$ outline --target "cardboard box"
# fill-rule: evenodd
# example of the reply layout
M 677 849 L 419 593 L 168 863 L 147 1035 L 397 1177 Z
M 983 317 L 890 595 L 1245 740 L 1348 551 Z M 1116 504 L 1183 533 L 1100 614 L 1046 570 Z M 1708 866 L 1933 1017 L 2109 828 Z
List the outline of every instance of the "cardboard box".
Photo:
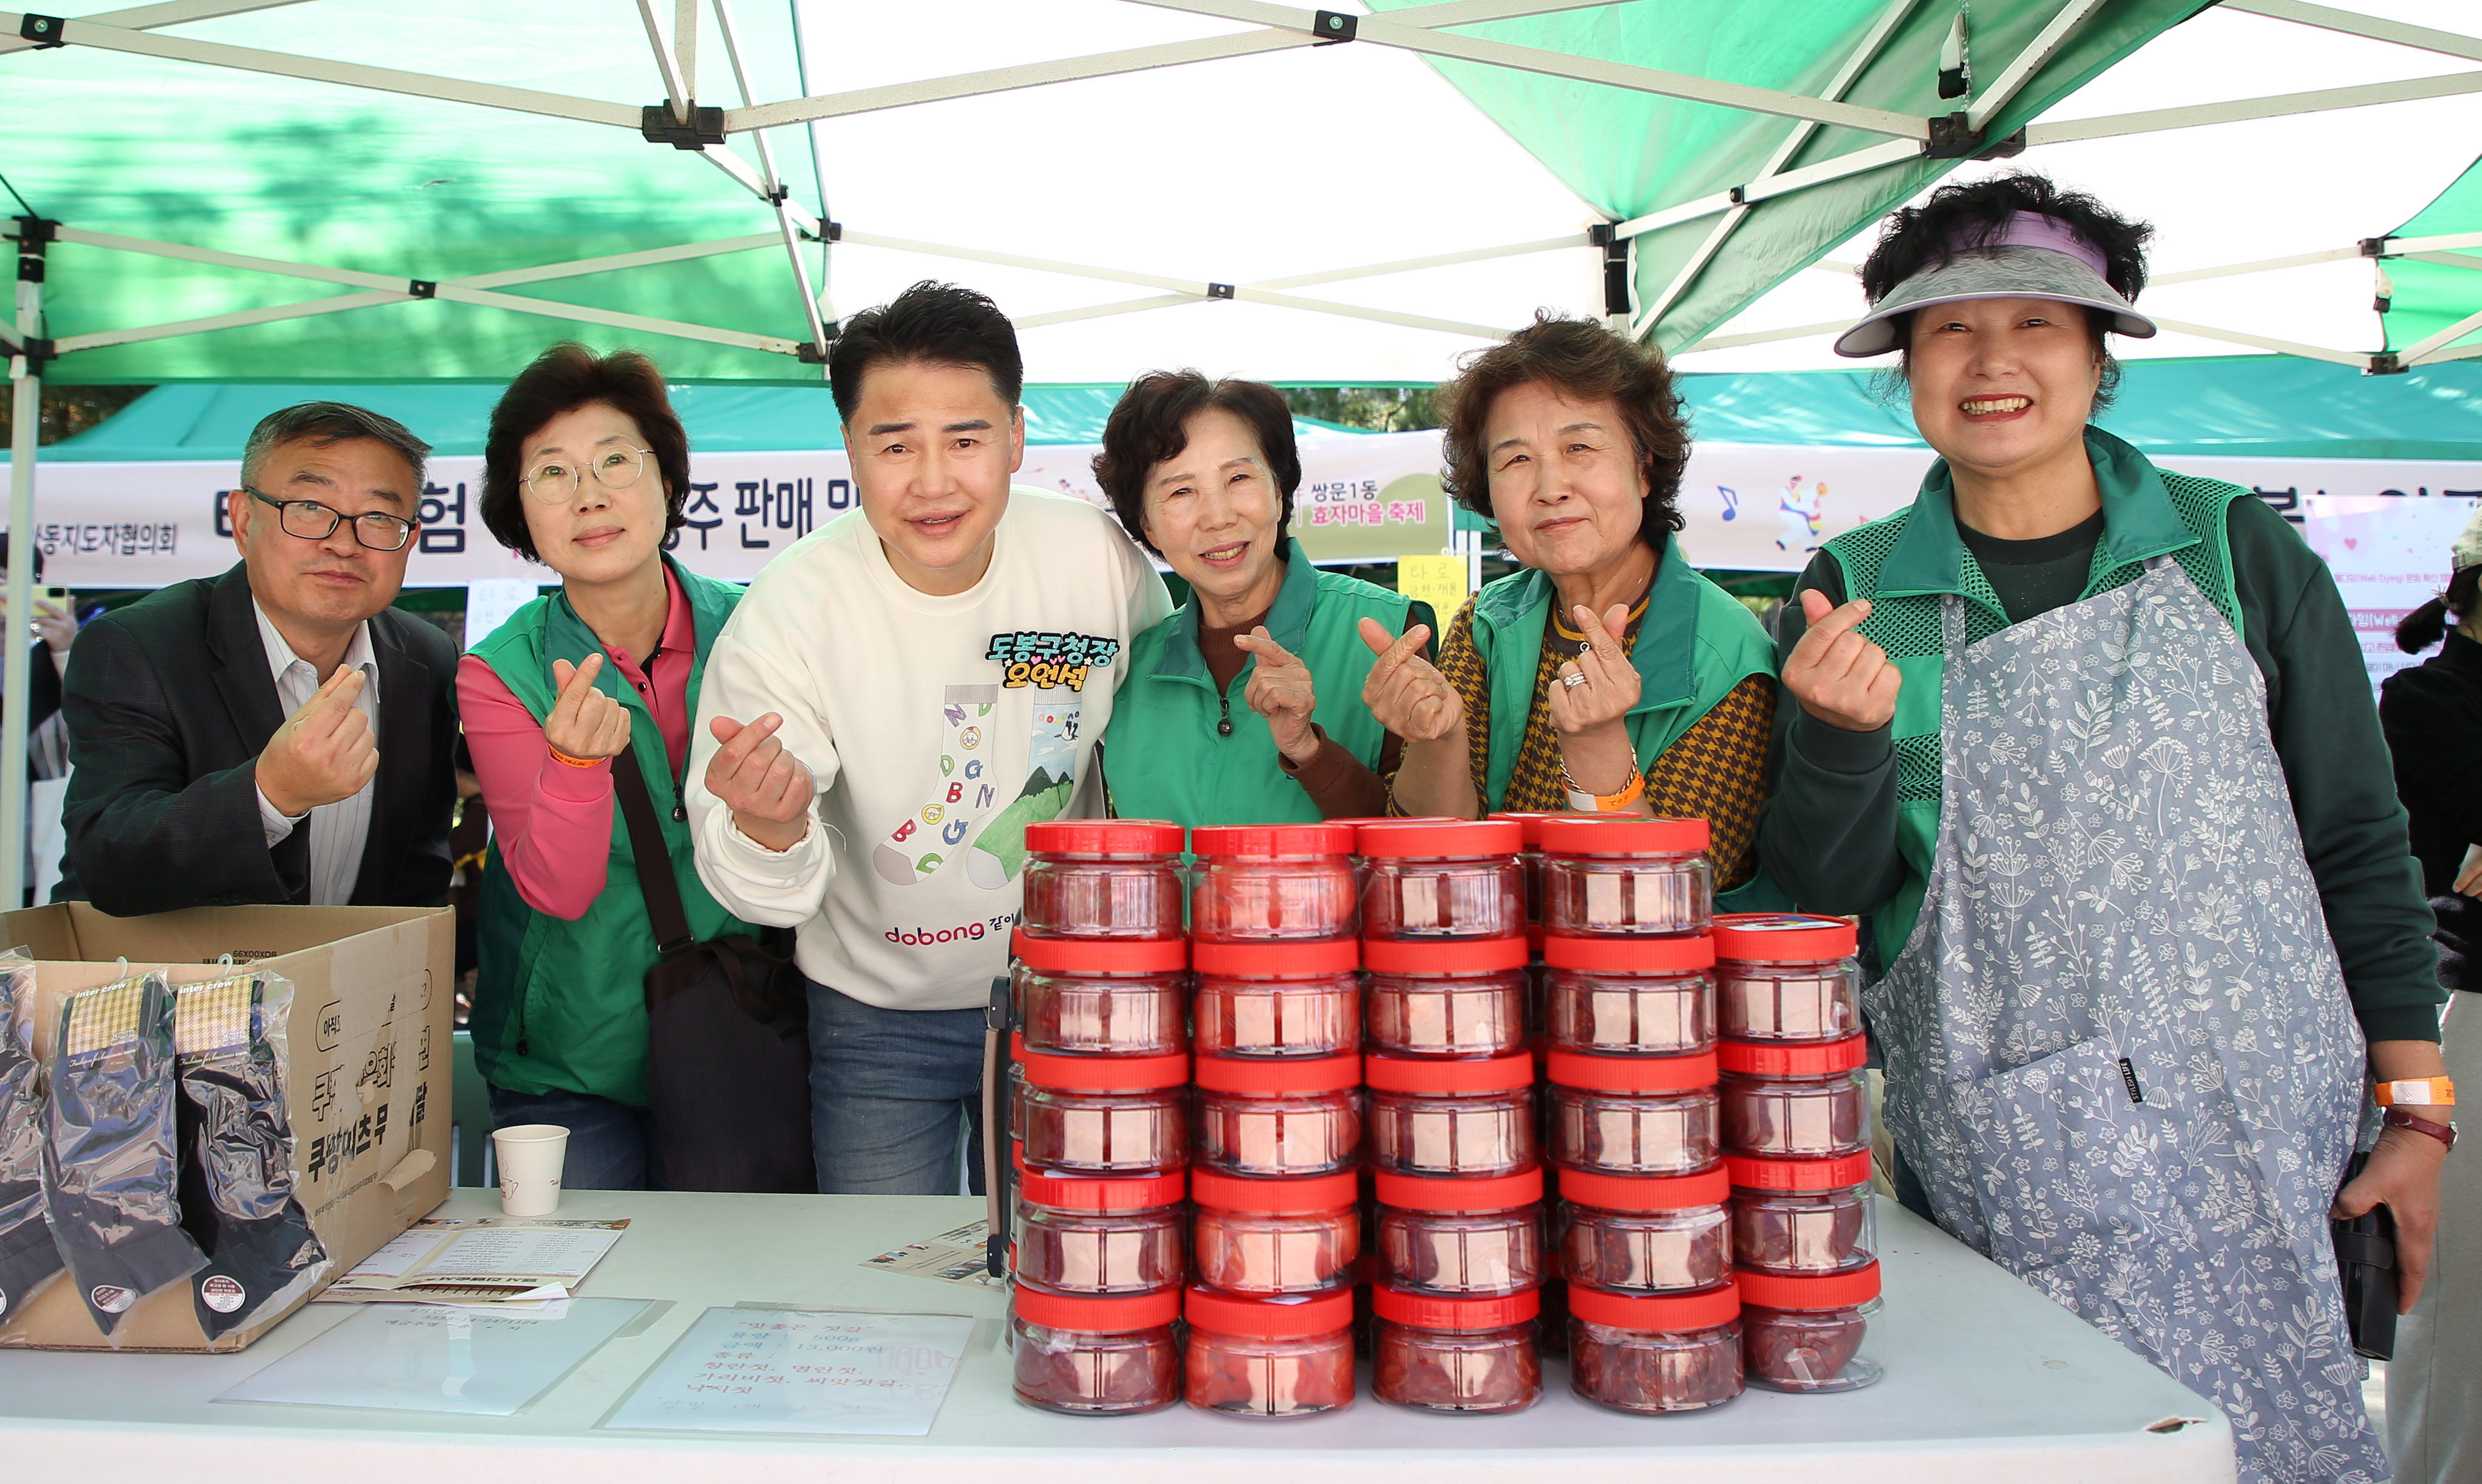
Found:
M 223 954 L 292 980 L 286 1091 L 296 1150 L 297 1194 L 333 1263 L 329 1279 L 347 1270 L 441 1202 L 448 1192 L 455 932 L 450 909 L 266 906 L 191 909 L 141 918 L 113 918 L 80 902 L 0 914 L 0 946 L 27 947 L 38 961 L 34 1019 L 37 1054 L 49 1057 L 65 999 L 142 969 L 165 968 L 175 984 L 216 978 Z M 133 1306 L 109 1340 L 98 1330 L 66 1273 L 0 1325 L 0 1347 L 173 1351 L 238 1351 L 285 1316 L 277 1313 L 210 1343 L 198 1323 L 189 1284 L 172 1285 Z

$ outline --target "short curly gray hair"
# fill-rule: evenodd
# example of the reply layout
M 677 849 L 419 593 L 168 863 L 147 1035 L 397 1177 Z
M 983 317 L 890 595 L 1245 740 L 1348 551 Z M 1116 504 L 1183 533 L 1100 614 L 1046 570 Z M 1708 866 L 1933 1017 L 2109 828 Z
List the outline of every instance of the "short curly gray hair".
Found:
M 418 489 L 424 482 L 430 447 L 394 419 L 355 405 L 334 402 L 312 402 L 287 406 L 266 416 L 255 426 L 245 445 L 242 461 L 242 483 L 255 486 L 260 463 L 275 448 L 297 441 L 307 441 L 322 447 L 360 437 L 376 441 L 398 453 L 407 461 Z

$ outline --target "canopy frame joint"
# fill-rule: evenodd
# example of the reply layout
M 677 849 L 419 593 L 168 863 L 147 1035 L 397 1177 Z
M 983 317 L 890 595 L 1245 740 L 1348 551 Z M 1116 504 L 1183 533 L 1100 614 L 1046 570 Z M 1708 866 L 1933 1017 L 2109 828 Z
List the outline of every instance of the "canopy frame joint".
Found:
M 1315 45 L 1329 45 L 1351 41 L 1357 39 L 1359 17 L 1351 13 L 1321 10 L 1314 13 L 1312 30 Z
M 2387 351 L 2371 353 L 2365 376 L 2384 376 L 2408 374 L 2412 368 L 2397 351 Z
M 18 33 L 19 39 L 33 43 L 34 49 L 56 49 L 66 45 L 64 34 L 65 22 L 63 17 L 26 12 L 21 17 Z
M 643 107 L 641 132 L 647 143 L 666 145 L 681 151 L 700 151 L 707 145 L 727 143 L 722 107 L 689 105 L 687 123 L 674 117 L 670 102 Z
M 1972 128 L 1967 112 L 1960 110 L 1941 116 L 1933 116 L 1928 118 L 1928 139 L 1922 150 L 1922 158 L 1934 160 L 1961 160 L 1976 158 L 1986 145 L 1986 131 Z
M 417 299 L 436 299 L 437 291 L 437 282 L 431 280 L 409 279 L 406 291 L 409 298 Z

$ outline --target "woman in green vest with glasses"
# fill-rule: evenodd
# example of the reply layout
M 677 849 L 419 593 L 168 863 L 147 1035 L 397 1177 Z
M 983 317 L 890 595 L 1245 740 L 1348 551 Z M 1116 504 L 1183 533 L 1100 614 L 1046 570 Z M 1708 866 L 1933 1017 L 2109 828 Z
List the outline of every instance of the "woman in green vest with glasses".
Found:
M 1189 827 L 1362 817 L 1386 812 L 1382 775 L 1392 768 L 1399 745 L 1359 699 L 1375 656 L 1361 630 L 1418 646 L 1431 633 L 1429 610 L 1386 589 L 1314 566 L 1286 534 L 1301 473 L 1290 410 L 1272 386 L 1181 372 L 1154 372 L 1130 384 L 1108 420 L 1094 472 L 1122 525 L 1191 586 L 1188 602 L 1131 643 L 1123 686 L 1104 738 L 1104 772 L 1115 815 L 1168 820 Z
M 658 954 L 615 793 L 612 758 L 628 749 L 651 797 L 691 933 L 700 941 L 750 930 L 726 914 L 699 880 L 679 789 L 707 653 L 743 589 L 689 572 L 662 551 L 688 496 L 688 440 L 653 362 L 631 351 L 599 357 L 577 344 L 548 349 L 513 381 L 494 409 L 486 450 L 480 513 L 501 543 L 560 577 L 561 591 L 533 601 L 468 648 L 458 675 L 462 718 L 494 832 L 484 883 L 472 1035 L 498 1126 L 557 1123 L 569 1129 L 564 1183 L 579 1188 L 658 1188 L 664 1184 L 647 1108 L 647 1021 L 643 977 Z
M 1910 508 L 1828 541 L 1781 626 L 1789 725 L 1760 844 L 1768 872 L 1808 909 L 1871 915 L 1887 971 L 1863 992 L 1864 1016 L 1886 1063 L 1885 1113 L 1905 1203 L 2229 1412 L 2244 1481 L 2380 1480 L 2390 1470 L 2363 1409 L 2328 1217 L 2390 1205 L 2408 1306 L 2426 1267 L 2451 1109 L 2441 1106 L 2437 952 L 2357 639 L 2332 576 L 2296 532 L 2248 488 L 2162 470 L 2090 421 L 2118 378 L 2107 336 L 2155 332 L 2135 307 L 2149 229 L 2034 175 L 1942 188 L 1888 221 L 1862 273 L 1872 310 L 1836 343 L 1845 355 L 1894 353 L 1917 430 L 1939 456 Z M 2432 1107 L 2390 1107 L 2364 1173 L 2345 1183 L 2370 1077 Z

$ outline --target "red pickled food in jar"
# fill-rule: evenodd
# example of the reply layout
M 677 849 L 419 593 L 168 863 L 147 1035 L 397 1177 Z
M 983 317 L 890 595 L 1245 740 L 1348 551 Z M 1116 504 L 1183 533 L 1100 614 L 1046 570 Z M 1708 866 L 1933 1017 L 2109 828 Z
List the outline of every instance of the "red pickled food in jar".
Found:
M 1029 1052 L 1022 1058 L 1026 1086 L 1019 1099 L 1020 1133 L 1029 1166 L 1048 1171 L 1105 1174 L 1163 1173 L 1186 1165 L 1188 1158 L 1187 1091 L 1188 1056 L 1127 1057 L 1060 1055 Z
M 1533 1106 L 1533 1058 L 1528 1053 L 1477 1060 L 1427 1060 L 1372 1054 L 1364 1058 L 1364 1080 L 1369 1088 L 1367 1117 L 1369 1162 L 1378 1169 L 1412 1175 L 1497 1176 L 1514 1174 L 1536 1162 L 1536 1130 Z
M 1391 1404 L 1437 1412 L 1492 1414 L 1520 1411 L 1540 1398 L 1542 1379 L 1535 1322 L 1541 1304 L 1535 1289 L 1491 1298 L 1453 1298 L 1410 1293 L 1379 1284 L 1371 1291 L 1376 1322 L 1373 1373 L 1373 1395 Z
M 1012 950 L 1017 961 L 1012 973 L 1021 1036 L 1029 1051 L 1141 1056 L 1177 1054 L 1186 1050 L 1189 985 L 1186 944 L 1179 941 L 1097 941 L 1030 937 L 1020 931 L 1013 937 Z
M 1869 1153 L 1824 1159 L 1767 1159 L 1728 1154 L 1725 1160 L 1733 1187 L 1731 1213 L 1734 1263 L 1745 1269 L 1796 1275 L 1841 1272 L 1864 1266 L 1877 1260 Z
M 1724 1070 L 1719 1092 L 1725 1146 L 1733 1153 L 1779 1159 L 1825 1159 L 1866 1151 L 1869 1137 L 1867 1091 L 1859 1069 L 1867 1054 L 1862 1036 L 1833 1043 L 1725 1043 L 1718 1052 Z
M 1452 820 L 1433 822 L 1393 821 L 1362 826 L 1357 836 L 1366 873 L 1361 898 L 1362 933 L 1369 939 L 1485 939 L 1522 935 L 1525 926 L 1523 872 L 1518 858 L 1523 832 L 1514 821 Z
M 1322 1174 L 1353 1166 L 1358 1160 L 1362 1130 L 1357 1057 L 1347 1056 L 1286 1060 L 1210 1057 L 1198 1060 L 1197 1161 L 1227 1174 L 1280 1178 Z
M 1500 1056 L 1514 1053 L 1525 1046 L 1527 944 L 1522 936 L 1466 942 L 1365 941 L 1362 956 L 1368 972 L 1363 1020 L 1366 1038 L 1373 1049 L 1398 1055 L 1442 1057 Z
M 1729 1280 L 1732 1269 L 1727 1200 L 1730 1188 L 1723 1168 L 1719 1166 L 1677 1177 L 1625 1177 L 1582 1170 L 1565 1170 L 1560 1181 L 1565 1221 L 1560 1250 L 1563 1275 L 1571 1282 L 1626 1294 L 1709 1289 Z
M 1568 1293 L 1571 1315 L 1568 1330 L 1572 1390 L 1581 1397 L 1623 1412 L 1650 1414 L 1703 1410 L 1733 1399 L 1744 1391 L 1744 1358 L 1738 1295 L 1729 1285 L 1697 1293 L 1656 1296 L 1610 1293 L 1573 1282 Z
M 1233 1176 L 1201 1168 L 1192 1174 L 1194 1270 L 1198 1282 L 1224 1292 L 1252 1295 L 1323 1291 L 1352 1285 L 1363 1235 L 1355 1172 L 1301 1179 L 1267 1179 Z
M 1835 1041 L 1861 1033 L 1857 927 L 1841 919 L 1796 914 L 1729 914 L 1715 920 L 1719 1016 L 1723 1035 L 1743 1040 Z
M 1548 1054 L 1553 1158 L 1562 1165 L 1616 1175 L 1687 1175 L 1714 1163 L 1718 1153 L 1714 1057 L 1706 1054 L 1654 1058 L 1591 1055 L 1556 1050 Z
M 1605 1054 L 1666 1055 L 1708 1051 L 1715 1040 L 1712 943 L 1703 936 L 1622 938 L 1549 937 L 1545 944 L 1545 1020 L 1550 1045 L 1571 1051 Z
M 1542 922 L 1542 862 L 1541 832 L 1543 820 L 1560 816 L 1554 813 L 1500 811 L 1490 814 L 1489 820 L 1515 821 L 1520 826 L 1519 862 L 1524 894 L 1526 924 L 1537 927 Z
M 1057 1176 L 1029 1170 L 1019 1177 L 1015 1271 L 1019 1284 L 1056 1293 L 1097 1295 L 1129 1294 L 1178 1287 L 1186 1275 L 1181 1205 L 1186 1185 L 1180 1174 L 1126 1179 Z
M 1066 820 L 1032 823 L 1024 830 L 1028 857 L 1023 874 L 1022 928 L 1029 936 L 1103 939 L 1177 940 L 1183 933 L 1183 887 L 1177 862 L 1183 844 L 1181 826 L 1165 820 Z
M 1360 1047 L 1360 946 L 1351 938 L 1311 942 L 1200 943 L 1194 946 L 1195 996 L 1190 1009 L 1200 1056 L 1312 1057 L 1353 1054 Z
M 1192 846 L 1198 857 L 1192 899 L 1191 933 L 1200 942 L 1303 940 L 1353 937 L 1359 929 L 1358 884 L 1351 861 L 1355 831 L 1346 825 L 1310 824 L 1201 827 L 1192 832 Z
M 1705 854 L 1711 836 L 1707 820 L 1576 815 L 1549 818 L 1543 822 L 1543 924 L 1554 935 L 1585 936 L 1697 933 L 1706 931 L 1712 917 L 1712 871 Z
M 1542 1174 L 1539 1168 L 1496 1178 L 1422 1178 L 1381 1172 L 1374 1179 L 1379 1207 L 1376 1238 L 1380 1281 L 1410 1292 L 1461 1295 L 1501 1295 L 1538 1287 L 1544 1278 Z
M 1020 1400 L 1041 1409 L 1070 1414 L 1123 1415 L 1158 1410 L 1181 1399 L 1182 1358 L 1172 1328 L 1182 1305 L 1178 1289 L 1122 1298 L 1070 1297 L 1019 1289 L 1012 1296 L 1014 1392 Z
M 1800 1277 L 1746 1272 L 1737 1279 L 1743 1297 L 1743 1336 L 1746 1371 L 1750 1383 L 1783 1392 L 1825 1393 L 1858 1390 L 1878 1381 L 1883 1373 L 1878 1365 L 1858 1353 L 1866 1334 L 1867 1315 L 1879 1308 L 1880 1273 L 1876 1263 L 1845 1273 Z
M 1195 1407 L 1237 1416 L 1270 1418 L 1303 1416 L 1344 1408 L 1354 1400 L 1353 1294 L 1348 1290 L 1277 1297 L 1237 1297 L 1195 1287 L 1186 1294 L 1185 1311 L 1190 1329 L 1186 1370 L 1188 1401 Z

